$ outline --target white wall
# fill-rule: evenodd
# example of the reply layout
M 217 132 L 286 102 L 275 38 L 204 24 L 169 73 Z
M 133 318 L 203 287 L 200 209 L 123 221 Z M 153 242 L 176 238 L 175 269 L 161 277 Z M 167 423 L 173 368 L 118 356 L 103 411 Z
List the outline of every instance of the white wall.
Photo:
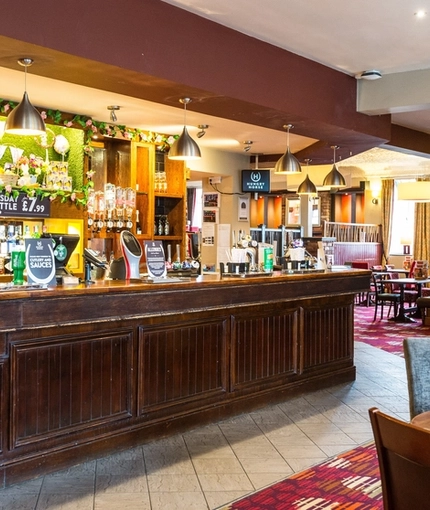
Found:
M 245 222 L 238 222 L 238 198 L 241 191 L 241 169 L 250 169 L 249 155 L 232 153 L 206 148 L 201 148 L 202 158 L 198 160 L 186 162 L 188 167 L 192 173 L 199 172 L 202 179 L 202 185 L 203 193 L 220 191 L 219 223 L 227 223 L 231 225 L 231 230 L 237 233 L 239 229 L 249 231 L 249 223 Z M 216 248 L 217 242 L 217 238 L 215 238 L 215 246 L 202 246 L 201 251 L 202 264 L 208 266 L 214 266 L 218 270 L 217 252 Z M 208 178 L 214 176 L 222 176 L 222 182 L 216 185 L 216 190 L 209 183 Z

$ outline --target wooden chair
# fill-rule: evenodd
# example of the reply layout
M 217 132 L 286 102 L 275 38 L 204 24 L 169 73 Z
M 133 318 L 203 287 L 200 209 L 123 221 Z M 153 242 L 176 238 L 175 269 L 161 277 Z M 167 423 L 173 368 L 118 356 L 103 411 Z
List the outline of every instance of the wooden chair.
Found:
M 364 305 L 369 306 L 370 300 L 370 293 L 372 285 L 372 282 L 370 282 L 369 289 L 369 291 L 357 294 L 355 297 L 355 304 L 358 305 Z M 349 264 L 351 264 L 351 268 L 360 269 L 364 269 L 368 270 L 369 268 L 369 262 L 365 261 L 353 261 Z
M 430 508 L 430 431 L 389 416 L 381 412 L 376 408 L 370 408 L 369 413 L 378 456 L 381 478 L 384 510 L 426 510 Z
M 373 273 L 372 275 L 374 290 L 374 303 L 375 309 L 373 321 L 375 321 L 377 316 L 378 307 L 380 307 L 380 318 L 382 321 L 383 317 L 384 306 L 388 304 L 389 308 L 387 314 L 388 318 L 392 305 L 394 305 L 394 315 L 397 315 L 398 306 L 400 302 L 400 296 L 398 293 L 392 292 L 389 282 L 385 279 L 385 275 L 376 273 Z
M 403 342 L 403 346 L 408 386 L 410 415 L 411 420 L 417 415 L 430 410 L 430 337 L 421 337 L 419 338 L 406 338 Z
M 404 302 L 408 304 L 410 308 L 416 301 L 419 295 L 417 288 L 415 284 L 409 284 L 404 287 L 403 291 L 404 297 Z M 401 290 L 399 285 L 395 284 L 392 284 L 392 291 L 400 294 Z M 391 272 L 389 275 L 391 279 L 396 279 L 400 278 L 399 273 Z

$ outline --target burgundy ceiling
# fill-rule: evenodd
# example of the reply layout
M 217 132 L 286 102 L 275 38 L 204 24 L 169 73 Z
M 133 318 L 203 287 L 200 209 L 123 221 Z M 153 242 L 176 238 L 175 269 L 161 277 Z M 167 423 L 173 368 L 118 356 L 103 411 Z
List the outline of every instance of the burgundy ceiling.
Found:
M 157 0 L 130 0 L 124 3 L 113 0 L 76 0 L 64 2 L 53 1 L 16 0 L 1 7 L 0 66 L 15 69 L 17 58 L 25 56 L 33 57 L 38 65 L 31 69 L 33 73 L 90 87 L 94 87 L 176 107 L 181 96 L 193 97 L 193 110 L 220 117 L 279 130 L 287 123 L 294 124 L 294 133 L 321 140 L 300 154 L 300 159 L 309 158 L 316 164 L 332 162 L 331 145 L 339 145 L 338 157 L 344 157 L 387 143 L 392 147 L 430 154 L 430 136 L 403 128 L 393 132 L 389 115 L 371 117 L 356 112 L 356 80 L 349 76 L 229 29 Z

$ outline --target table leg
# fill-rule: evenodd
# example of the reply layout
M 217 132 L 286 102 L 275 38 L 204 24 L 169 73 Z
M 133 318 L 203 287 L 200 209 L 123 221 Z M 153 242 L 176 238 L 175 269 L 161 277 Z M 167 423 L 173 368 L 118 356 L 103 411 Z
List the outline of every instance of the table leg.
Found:
M 392 321 L 405 323 L 410 322 L 414 323 L 417 321 L 410 316 L 405 313 L 404 298 L 404 286 L 400 284 L 400 301 L 398 313 L 395 317 L 391 318 Z

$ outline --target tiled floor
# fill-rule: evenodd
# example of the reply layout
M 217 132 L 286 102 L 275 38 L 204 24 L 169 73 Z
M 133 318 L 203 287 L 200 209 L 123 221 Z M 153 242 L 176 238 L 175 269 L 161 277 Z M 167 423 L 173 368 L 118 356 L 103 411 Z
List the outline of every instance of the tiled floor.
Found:
M 21 510 L 158 510 L 164 509 L 197 510 L 212 509 L 282 478 L 371 439 L 372 435 L 367 415 L 368 408 L 373 406 L 404 419 L 409 418 L 405 371 L 403 358 L 362 343 L 356 343 L 357 378 L 355 382 L 316 392 L 225 421 L 78 466 L 74 468 L 11 487 L 0 491 L 0 509 Z

